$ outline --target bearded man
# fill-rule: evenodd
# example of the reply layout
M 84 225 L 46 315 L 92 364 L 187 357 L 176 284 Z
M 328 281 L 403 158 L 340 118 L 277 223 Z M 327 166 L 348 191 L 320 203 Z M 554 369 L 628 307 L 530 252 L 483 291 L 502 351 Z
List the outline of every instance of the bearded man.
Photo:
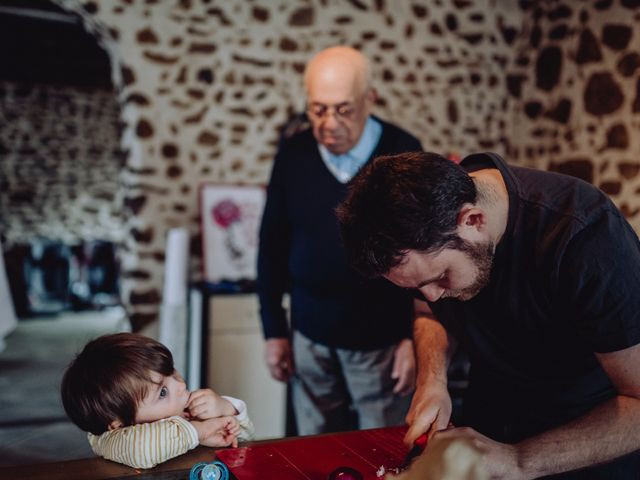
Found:
M 469 439 L 482 454 L 481 462 L 491 478 L 512 480 L 544 477 L 586 479 L 636 479 L 640 468 L 640 327 L 640 243 L 636 234 L 607 196 L 592 185 L 570 176 L 509 166 L 498 155 L 489 153 L 468 156 L 459 166 L 433 153 L 415 153 L 377 158 L 354 178 L 350 192 L 338 211 L 344 242 L 353 266 L 368 277 L 382 277 L 417 294 L 420 313 L 413 326 L 418 370 L 416 390 L 407 419 L 410 427 L 404 441 L 410 444 L 425 431 L 437 438 Z M 463 424 L 472 427 L 448 429 L 452 408 L 447 386 L 447 364 L 459 341 L 471 359 L 470 381 L 463 407 Z

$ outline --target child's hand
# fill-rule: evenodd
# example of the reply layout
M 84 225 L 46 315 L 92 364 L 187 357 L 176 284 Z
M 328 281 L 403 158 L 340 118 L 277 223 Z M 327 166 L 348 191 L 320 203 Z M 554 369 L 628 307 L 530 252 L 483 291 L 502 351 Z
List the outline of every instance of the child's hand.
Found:
M 219 395 L 211 389 L 201 389 L 191 392 L 187 406 L 187 411 L 191 419 L 205 420 L 223 416 L 232 416 L 238 413 L 230 402 Z
M 192 422 L 196 427 L 199 433 L 200 444 L 205 446 L 214 447 L 222 447 L 231 446 L 235 448 L 238 444 L 237 437 L 241 430 L 238 421 L 232 416 L 226 416 L 206 420 L 201 422 Z

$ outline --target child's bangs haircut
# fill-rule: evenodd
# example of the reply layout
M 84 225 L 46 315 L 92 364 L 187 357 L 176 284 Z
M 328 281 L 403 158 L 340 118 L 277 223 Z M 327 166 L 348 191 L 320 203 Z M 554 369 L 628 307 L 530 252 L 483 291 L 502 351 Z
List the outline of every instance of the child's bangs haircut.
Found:
M 67 369 L 62 380 L 61 390 L 64 409 L 71 420 L 83 430 L 99 435 L 107 431 L 111 422 L 118 420 L 125 426 L 134 424 L 138 406 L 147 394 L 150 384 L 154 383 L 151 377 L 151 371 L 166 376 L 174 374 L 173 358 L 169 350 L 162 344 L 150 338 L 140 335 L 128 333 L 120 333 L 100 337 L 88 343 Z

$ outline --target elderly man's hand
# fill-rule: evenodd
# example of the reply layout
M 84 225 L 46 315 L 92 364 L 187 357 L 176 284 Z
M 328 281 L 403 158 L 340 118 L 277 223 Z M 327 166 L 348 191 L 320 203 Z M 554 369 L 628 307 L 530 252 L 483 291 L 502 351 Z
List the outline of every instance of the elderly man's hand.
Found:
M 289 339 L 285 338 L 268 338 L 265 343 L 265 362 L 273 378 L 279 381 L 286 382 L 294 372 L 293 356 Z
M 410 394 L 413 390 L 415 386 L 416 365 L 413 344 L 412 340 L 408 339 L 403 339 L 397 344 L 394 356 L 394 360 L 391 377 L 397 381 L 393 391 L 395 394 L 406 395 Z

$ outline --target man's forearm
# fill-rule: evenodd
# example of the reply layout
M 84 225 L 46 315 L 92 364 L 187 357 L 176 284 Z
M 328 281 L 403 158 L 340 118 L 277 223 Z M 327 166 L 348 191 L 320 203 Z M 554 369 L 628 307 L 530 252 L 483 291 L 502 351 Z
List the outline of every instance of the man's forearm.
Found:
M 414 322 L 414 339 L 417 358 L 418 372 L 416 381 L 418 386 L 430 383 L 434 381 L 443 382 L 446 386 L 447 378 L 447 369 L 455 348 L 455 342 L 447 333 L 443 326 L 433 317 L 432 313 L 418 313 Z
M 535 478 L 604 463 L 634 451 L 640 449 L 640 400 L 632 397 L 619 395 L 597 407 L 585 416 L 577 420 L 521 442 L 515 445 L 519 466 L 524 473 L 524 478 Z
M 406 418 L 409 427 L 404 439 L 405 444 L 411 446 L 419 436 L 425 433 L 432 433 L 446 428 L 450 420 L 452 409 L 452 404 L 447 388 L 447 369 L 451 356 L 453 342 L 447 334 L 442 325 L 433 318 L 431 312 L 425 313 L 418 311 L 414 323 L 414 339 L 417 356 L 417 371 L 416 388 L 409 411 Z

